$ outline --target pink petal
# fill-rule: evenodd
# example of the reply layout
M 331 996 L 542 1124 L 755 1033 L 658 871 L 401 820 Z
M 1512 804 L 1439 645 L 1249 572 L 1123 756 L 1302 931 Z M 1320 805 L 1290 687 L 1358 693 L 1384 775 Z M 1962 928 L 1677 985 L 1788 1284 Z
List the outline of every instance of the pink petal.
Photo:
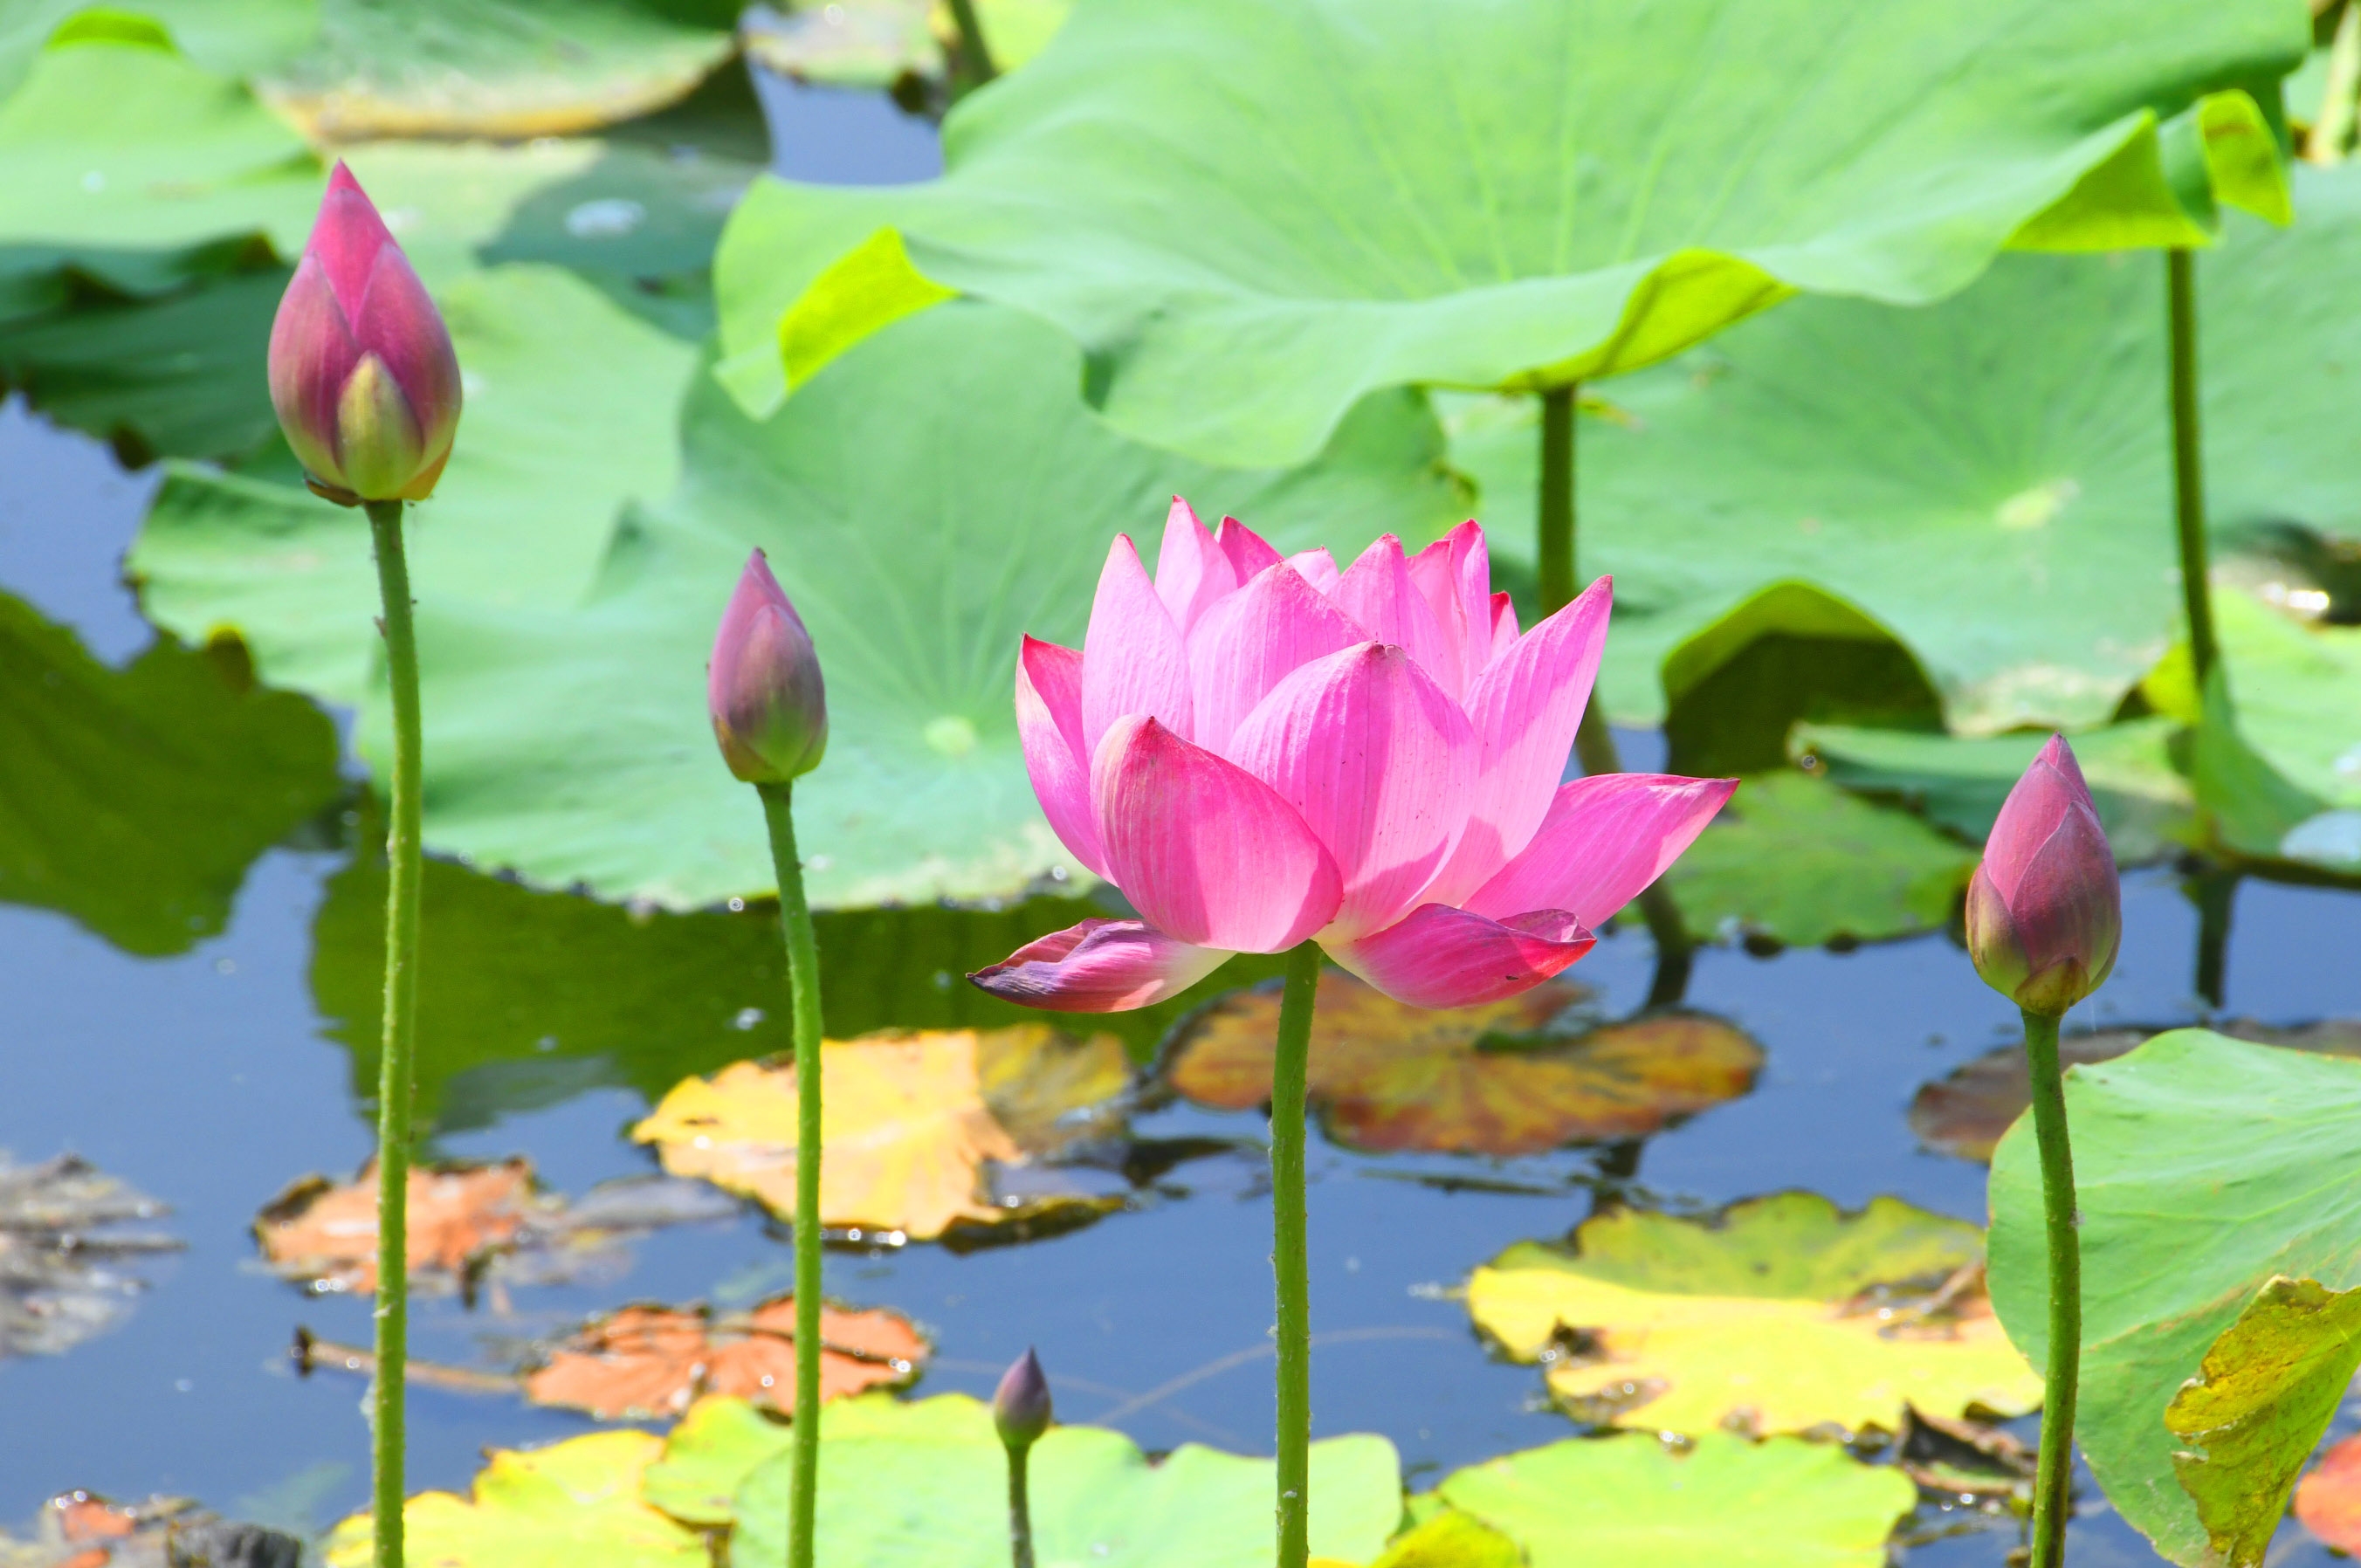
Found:
M 1054 832 L 1075 859 L 1094 874 L 1104 877 L 1104 852 L 1093 812 L 1081 715 L 1081 696 L 1084 657 L 1082 652 L 1026 636 L 1023 641 L 1016 680 L 1016 711 L 1028 774 L 1043 811 Z
M 1188 637 L 1188 657 L 1195 685 L 1192 739 L 1201 745 L 1225 755 L 1228 740 L 1239 722 L 1286 676 L 1302 665 L 1367 640 L 1359 627 L 1322 595 L 1290 565 L 1269 567 L 1208 610 Z
M 1268 567 L 1279 564 L 1280 559 L 1276 550 L 1235 518 L 1224 516 L 1216 536 L 1216 542 L 1231 563 L 1238 583 L 1243 585 Z
M 1455 904 L 1480 886 L 1528 844 L 1542 823 L 1561 780 L 1598 668 L 1611 609 L 1611 580 L 1603 576 L 1491 663 L 1471 685 L 1466 705 L 1483 749 L 1481 768 L 1466 831 L 1451 864 L 1431 891 L 1431 896 Z
M 418 425 L 426 463 L 432 464 L 448 453 L 459 418 L 463 392 L 455 347 L 440 313 L 401 250 L 390 240 L 375 258 L 352 319 L 355 337 L 365 352 L 377 352 L 405 395 Z
M 1128 536 L 1119 536 L 1111 548 L 1099 584 L 1085 640 L 1081 708 L 1085 755 L 1093 755 L 1107 729 L 1127 715 L 1151 715 L 1181 736 L 1192 733 L 1189 665 L 1185 642 L 1146 572 Z
M 2077 806 L 2095 817 L 2095 807 L 2075 758 L 2062 736 L 2053 735 L 2009 793 L 1988 837 L 1983 859 L 1995 888 L 2004 899 L 2015 900 L 2018 882 L 2038 850 Z
M 1340 965 L 1398 1001 L 1421 1009 L 1464 1007 L 1501 1000 L 1520 993 L 1566 969 L 1590 949 L 1596 938 L 1565 910 L 1534 910 L 1500 921 L 1432 902 L 1389 928 L 1349 943 L 1323 945 Z
M 1292 947 L 1333 920 L 1343 893 L 1335 861 L 1293 806 L 1256 776 L 1177 735 L 1150 717 L 1134 716 L 1112 727 L 1094 755 L 1092 790 L 1109 874 L 1149 924 L 1182 942 L 1238 951 L 1276 952 Z
M 1520 636 L 1517 616 L 1510 595 L 1504 590 L 1491 595 L 1491 659 L 1497 659 L 1514 646 Z
M 1345 574 L 1328 598 L 1377 641 L 1402 647 L 1455 703 L 1466 695 L 1462 641 L 1447 637 L 1434 612 L 1412 579 L 1397 537 L 1388 533 L 1371 544 Z
M 1324 597 L 1334 595 L 1340 579 L 1340 573 L 1331 554 L 1324 548 L 1313 548 L 1288 557 L 1287 564 L 1295 569 Z
M 968 975 L 970 981 L 989 993 L 1027 1006 L 1062 1012 L 1109 1013 L 1151 1005 L 1184 991 L 1232 956 L 1228 951 L 1183 944 L 1141 922 L 1093 917 L 1030 942 L 1001 962 Z
M 1370 641 L 1299 668 L 1273 689 L 1235 730 L 1226 754 L 1291 804 L 1334 858 L 1343 879 L 1343 900 L 1327 937 L 1346 940 L 1389 925 L 1411 905 L 1447 859 L 1464 823 L 1477 756 L 1473 731 L 1459 706 L 1400 647 Z
M 708 664 L 708 712 L 726 764 L 740 780 L 753 783 L 786 783 L 818 766 L 825 754 L 829 728 L 823 673 L 809 633 L 758 550 L 752 552 L 719 621 Z
M 1154 586 L 1183 637 L 1210 604 L 1235 589 L 1241 580 L 1233 564 L 1183 499 L 1173 498 L 1159 554 Z
M 1542 827 L 1523 850 L 1465 903 L 1471 911 L 1498 917 L 1541 907 L 1568 910 L 1595 931 L 1654 880 L 1689 846 L 1735 790 L 1738 781 L 1630 773 L 1589 776 L 1566 783 L 1554 795 Z
M 308 253 L 298 263 L 274 318 L 267 356 L 268 379 L 272 403 L 295 456 L 307 472 L 332 484 L 348 488 L 338 453 L 338 404 L 345 385 L 363 354 L 320 258 Z
M 1429 546 L 1409 563 L 1411 575 L 1433 610 L 1446 638 L 1461 650 L 1466 682 L 1470 684 L 1490 659 L 1493 619 L 1488 598 L 1489 591 L 1488 550 L 1481 527 L 1471 519 Z
M 358 320 L 373 267 L 380 251 L 396 244 L 380 215 L 341 159 L 333 170 L 304 253 L 319 259 L 325 278 L 347 319 Z

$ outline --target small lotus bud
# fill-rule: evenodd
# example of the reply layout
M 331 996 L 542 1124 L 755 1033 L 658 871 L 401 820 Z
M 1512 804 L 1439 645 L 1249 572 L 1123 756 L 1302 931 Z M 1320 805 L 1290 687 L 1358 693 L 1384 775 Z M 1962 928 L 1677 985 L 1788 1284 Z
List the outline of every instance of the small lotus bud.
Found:
M 1053 1414 L 1050 1389 L 1034 1351 L 1029 1347 L 1025 1355 L 1010 1366 L 999 1384 L 994 1401 L 994 1420 L 1004 1444 L 1012 1449 L 1025 1449 L 1039 1439 L 1051 1424 Z
M 447 461 L 461 408 L 460 375 L 451 338 L 436 308 L 378 213 L 341 161 L 331 176 L 313 233 L 278 309 L 268 350 L 270 397 L 286 438 L 316 492 L 341 504 L 428 498 Z
M 2112 970 L 2121 936 L 2120 890 L 2114 860 L 2078 764 L 2063 737 L 2053 736 L 2012 790 L 1992 829 L 1982 861 L 1971 878 L 1965 905 L 1966 944 L 1982 978 L 2031 1013 L 2057 1018 L 2100 986 Z
M 822 673 L 808 633 L 758 550 L 752 554 L 720 621 L 708 670 L 708 704 L 714 729 L 725 761 L 738 779 L 754 784 L 785 783 L 818 766 L 826 748 L 828 721 Z

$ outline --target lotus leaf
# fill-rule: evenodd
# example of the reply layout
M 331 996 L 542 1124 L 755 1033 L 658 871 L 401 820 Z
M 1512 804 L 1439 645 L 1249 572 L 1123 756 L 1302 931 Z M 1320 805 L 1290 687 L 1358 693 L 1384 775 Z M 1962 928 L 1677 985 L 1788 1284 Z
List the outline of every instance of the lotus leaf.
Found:
M 403 1509 L 406 1551 L 418 1561 L 458 1568 L 710 1568 L 705 1537 L 639 1499 L 640 1478 L 663 1451 L 663 1439 L 640 1431 L 589 1433 L 534 1451 L 495 1450 L 467 1500 L 447 1492 L 430 1492 L 408 1498 Z M 365 1512 L 342 1520 L 325 1544 L 324 1556 L 331 1568 L 366 1568 L 371 1560 L 372 1532 Z
M 2347 1438 L 2329 1448 L 2318 1464 L 2296 1486 L 2294 1506 L 2297 1516 L 2313 1535 L 2340 1552 L 2351 1553 L 2361 1545 L 2361 1438 Z
M 1896 1470 L 1863 1465 L 1839 1447 L 1781 1437 L 1760 1442 L 1708 1431 L 1676 1449 L 1637 1432 L 1602 1440 L 1570 1440 L 1508 1455 L 1453 1473 L 1437 1489 L 1441 1499 L 1510 1537 L 1523 1547 L 1532 1568 L 1661 1568 L 1664 1564 L 1712 1563 L 1720 1568 L 1878 1568 L 1888 1561 L 1887 1536 L 1916 1502 L 1916 1487 Z
M 1706 1223 L 1627 1211 L 1591 1220 L 1576 1230 L 1572 1251 L 1521 1243 L 1471 1277 L 1466 1298 L 1474 1322 L 1517 1359 L 1548 1363 L 1551 1392 L 1581 1420 L 1696 1433 L 1732 1425 L 1761 1432 L 1900 1431 L 1905 1404 L 1950 1416 L 1974 1409 L 2014 1417 L 2037 1406 L 2040 1382 L 2008 1343 L 1971 1275 L 1980 1256 L 1976 1228 L 1883 1197 L 1851 1216 L 1810 1193 L 1749 1201 Z
M 1408 1008 L 1340 970 L 1323 973 L 1310 1049 L 1309 1088 L 1330 1137 L 1362 1148 L 1437 1150 L 1505 1157 L 1541 1152 L 1571 1142 L 1637 1138 L 1751 1090 L 1763 1053 L 1745 1034 L 1717 1019 L 1684 1013 L 1662 1014 L 1558 1036 L 1536 1035 L 1587 994 L 1569 982 L 1549 982 L 1506 1002 L 1443 1013 Z M 1194 1020 L 1178 1041 L 1166 1072 L 1172 1088 L 1197 1103 L 1231 1111 L 1261 1106 L 1269 1097 L 1279 997 L 1266 989 L 1234 993 Z
M 1098 1114 L 1127 1086 L 1129 1077 L 1120 1043 L 1109 1035 L 1081 1041 L 1033 1024 L 995 1031 L 928 1031 L 823 1042 L 822 1223 L 899 1239 L 937 1239 L 947 1232 L 1074 1222 L 1107 1209 L 1109 1201 L 1075 1193 L 1035 1193 L 1021 1201 L 991 1191 L 993 1170 L 1025 1164 L 1031 1156 L 1010 1126 L 1064 1131 Z M 782 1218 L 794 1213 L 797 1119 L 793 1063 L 739 1062 L 710 1079 L 685 1080 L 632 1129 L 635 1140 L 656 1145 L 667 1171 L 707 1179 L 755 1199 Z
M 1528 1560 L 1517 1541 L 1467 1513 L 1445 1507 L 1393 1541 L 1370 1568 L 1527 1568 Z
M 552 1351 L 524 1379 L 524 1394 L 533 1403 L 584 1410 L 599 1420 L 660 1420 L 680 1415 L 705 1394 L 732 1396 L 792 1415 L 795 1400 L 794 1298 L 779 1296 L 741 1313 L 717 1315 L 705 1309 L 634 1305 L 594 1321 Z M 931 1348 L 905 1318 L 882 1309 L 855 1310 L 822 1306 L 819 1398 L 824 1402 L 877 1388 L 895 1388 L 914 1380 Z
M 2210 1530 L 2176 1474 L 2174 1452 L 2183 1445 L 2166 1423 L 2176 1392 L 2276 1276 L 2315 1281 L 2333 1291 L 2361 1284 L 2361 1153 L 2350 1133 L 2361 1110 L 2361 1061 L 2251 1044 L 2193 1029 L 2164 1033 L 2123 1058 L 2070 1070 L 2064 1086 L 2074 1146 L 2083 1277 L 2081 1379 L 2076 1434 L 2092 1474 L 2125 1519 L 2146 1533 L 2168 1560 L 2191 1565 L 2212 1560 Z M 2047 1266 L 2037 1161 L 2030 1129 L 2023 1121 L 1999 1145 L 1990 1179 L 1992 1299 L 2017 1347 L 2037 1363 L 2047 1354 Z
M 700 1397 L 683 1414 L 666 1436 L 663 1456 L 642 1473 L 642 1498 L 677 1519 L 702 1528 L 726 1528 L 735 1519 L 734 1497 L 745 1479 L 765 1462 L 788 1451 L 791 1429 L 786 1422 L 767 1415 L 746 1398 L 715 1394 Z
M 66 32 L 88 34 L 108 28 L 137 39 L 143 27 L 156 30 L 209 71 L 234 77 L 266 68 L 295 53 L 311 41 L 319 27 L 319 0 L 138 0 L 135 5 L 98 7 L 87 0 L 16 0 L 0 18 L 0 100 L 16 89 L 42 49 L 71 19 L 77 23 Z
M 998 1568 L 1008 1560 L 1005 1459 L 987 1404 L 954 1394 L 906 1405 L 873 1397 L 830 1405 L 822 1412 L 822 1471 L 865 1477 L 860 1488 L 823 1487 L 818 1497 L 816 1541 L 818 1561 L 883 1568 Z M 1038 1562 L 1106 1564 L 1108 1568 L 1259 1568 L 1271 1561 L 1272 1462 L 1185 1444 L 1154 1464 L 1123 1433 L 1085 1426 L 1057 1426 L 1033 1447 L 1028 1464 L 1032 1523 Z M 1390 1442 L 1365 1433 L 1315 1442 L 1310 1448 L 1310 1536 L 1312 1553 L 1359 1563 L 1375 1556 L 1400 1519 L 1399 1464 Z M 789 1464 L 783 1456 L 756 1470 L 739 1491 L 730 1557 L 736 1568 L 772 1563 L 783 1557 Z

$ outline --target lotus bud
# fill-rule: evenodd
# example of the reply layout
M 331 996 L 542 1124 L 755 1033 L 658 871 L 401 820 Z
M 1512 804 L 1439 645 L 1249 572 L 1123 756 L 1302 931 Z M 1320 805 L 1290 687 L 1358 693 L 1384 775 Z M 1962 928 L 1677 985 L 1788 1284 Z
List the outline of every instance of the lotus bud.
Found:
M 1021 1359 L 1011 1365 L 998 1385 L 993 1404 L 994 1423 L 1005 1446 L 1012 1450 L 1025 1449 L 1039 1439 L 1051 1424 L 1053 1414 L 1050 1389 L 1034 1351 L 1029 1348 Z
M 2075 758 L 2063 737 L 2053 736 L 2012 790 L 1995 822 L 1982 861 L 1971 880 L 1965 905 L 1966 944 L 1982 978 L 2031 1013 L 2056 1018 L 2100 986 L 2112 970 L 2121 936 L 2120 888 L 2114 856 Z
M 825 751 L 828 724 L 823 678 L 813 643 L 796 610 L 773 576 L 762 551 L 754 551 L 721 619 L 708 669 L 708 704 L 715 733 L 726 762 L 740 780 L 756 784 L 785 784 L 818 766 Z
M 376 210 L 341 161 L 332 175 L 311 236 L 278 310 L 269 346 L 268 373 L 272 401 L 284 433 L 314 491 L 341 504 L 428 498 L 447 462 L 461 408 L 461 379 L 452 340 L 435 306 Z

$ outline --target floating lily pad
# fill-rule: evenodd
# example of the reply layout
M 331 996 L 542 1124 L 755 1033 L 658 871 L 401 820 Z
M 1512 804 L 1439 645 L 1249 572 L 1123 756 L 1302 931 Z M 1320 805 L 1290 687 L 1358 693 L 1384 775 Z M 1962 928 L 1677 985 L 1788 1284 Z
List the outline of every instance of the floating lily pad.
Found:
M 595 1321 L 552 1351 L 524 1379 L 524 1394 L 533 1403 L 581 1409 L 600 1420 L 662 1420 L 680 1415 L 705 1394 L 731 1396 L 791 1415 L 795 1402 L 795 1303 L 783 1295 L 741 1312 L 717 1314 L 702 1307 L 630 1306 Z M 824 1401 L 913 1382 L 931 1350 L 906 1318 L 881 1309 L 854 1310 L 822 1306 L 819 1398 Z
M 1570 982 L 1549 982 L 1506 1002 L 1442 1013 L 1408 1008 L 1340 970 L 1322 974 L 1310 1051 L 1309 1087 L 1329 1136 L 1362 1148 L 1437 1150 L 1505 1157 L 1539 1152 L 1569 1143 L 1639 1137 L 1750 1091 L 1763 1057 L 1760 1047 L 1732 1025 L 1703 1015 L 1675 1012 L 1546 1036 L 1538 1033 L 1588 994 Z M 1177 1043 L 1165 1072 L 1172 1089 L 1197 1103 L 1228 1111 L 1260 1106 L 1269 1098 L 1279 998 L 1268 990 L 1249 990 L 1225 999 L 1193 1022 Z
M 125 951 L 149 957 L 178 953 L 223 930 L 247 869 L 265 850 L 326 807 L 342 790 L 334 726 L 313 705 L 291 694 L 255 690 L 237 662 L 187 649 L 166 636 L 118 670 L 93 659 L 71 630 L 50 623 L 16 598 L 0 592 L 0 684 L 10 695 L 0 718 L 0 901 L 58 910 Z
M 764 181 L 733 227 L 721 259 L 726 374 L 751 409 L 767 411 L 787 389 L 776 342 L 781 320 L 826 295 L 829 268 L 884 227 L 896 228 L 924 277 L 1055 321 L 1089 356 L 1085 391 L 1119 430 L 1215 461 L 1259 464 L 1303 461 L 1367 393 L 1407 383 L 1521 389 L 1641 367 L 1802 289 L 1922 304 L 1966 285 L 2012 237 L 2066 249 L 2204 240 L 2168 183 L 2157 116 L 2185 115 L 2170 140 L 2219 154 L 2242 140 L 2271 169 L 2268 133 L 2251 101 L 2202 138 L 2191 101 L 2206 85 L 2272 81 L 2301 60 L 2309 39 L 2299 16 L 2281 9 L 2184 3 L 2128 30 L 2103 12 L 2020 5 L 2004 22 L 1937 7 L 1855 16 L 1832 33 L 1793 0 L 1641 13 L 1613 4 L 1508 3 L 1473 21 L 1409 0 L 1338 14 L 1310 1 L 1214 0 L 1176 12 L 1154 0 L 1082 6 L 1042 56 L 950 123 L 944 178 L 924 185 L 861 192 Z
M 736 6 L 706 0 L 321 0 L 319 35 L 311 48 L 264 75 L 263 92 L 315 138 L 333 141 L 390 137 L 478 137 L 513 138 L 569 134 L 653 112 L 688 95 L 731 53 Z
M 1988 1163 L 1998 1142 L 2031 1102 L 2022 1043 L 1997 1047 L 1918 1089 L 1908 1112 L 1912 1131 L 1927 1148 L 1966 1159 Z M 2343 1057 L 2361 1057 L 2361 1022 L 2332 1020 L 2294 1027 L 2277 1027 L 2241 1018 L 2224 1023 L 2219 1031 L 2235 1038 Z M 2062 1066 L 2084 1065 L 2119 1058 L 2161 1029 L 2123 1028 L 2062 1036 L 2059 1045 Z
M 165 1207 L 73 1156 L 67 1155 L 33 1166 L 14 1166 L 0 1155 L 0 1362 L 15 1355 L 60 1354 L 117 1323 L 144 1285 L 130 1265 L 139 1255 L 179 1250 L 181 1243 L 165 1236 L 126 1229 L 130 1222 L 151 1220 L 166 1212 Z
M 2162 1034 L 2120 1059 L 2076 1069 L 2065 1080 L 2068 1118 L 2073 1134 L 2083 1278 L 2081 1381 L 2076 1435 L 2092 1474 L 2120 1512 L 2173 1563 L 2213 1562 L 2211 1531 L 2176 1474 L 2175 1451 L 2186 1446 L 2165 1423 L 2176 1392 L 2274 1277 L 2286 1276 L 2347 1291 L 2361 1281 L 2361 1153 L 2350 1133 L 2361 1113 L 2361 1061 L 2235 1041 L 2198 1029 Z M 1992 1178 L 1991 1282 L 1994 1303 L 2017 1346 L 2037 1364 L 2047 1354 L 2047 1268 L 2037 1160 L 2030 1130 L 2021 1124 L 1999 1145 Z M 2249 1473 L 2239 1480 L 2259 1494 L 2270 1484 Z
M 1552 1394 L 1580 1420 L 1695 1433 L 1732 1426 L 1754 1432 L 1901 1431 L 1905 1403 L 1949 1417 L 1974 1409 L 2015 1417 L 2039 1404 L 2039 1380 L 2008 1343 L 1973 1277 L 1982 1240 L 1975 1227 L 1883 1197 L 1855 1215 L 1809 1193 L 1748 1201 L 1705 1223 L 1628 1210 L 1585 1223 L 1569 1250 L 1521 1243 L 1471 1277 L 1466 1296 L 1472 1320 L 1516 1359 L 1545 1363 Z
M 1946 924 L 1974 867 L 1976 855 L 1906 812 L 1869 804 L 1821 780 L 1790 771 L 1752 776 L 1742 783 L 1729 805 L 1667 873 L 1666 881 L 1693 935 L 1706 940 L 1751 935 L 1800 947 L 1839 939 L 1872 940 L 1912 934 Z
M 2361 1437 L 2348 1437 L 2329 1448 L 2313 1469 L 2304 1475 L 2294 1490 L 2295 1513 L 2311 1533 L 2326 1544 L 2348 1555 L 2361 1550 Z
M 593 1432 L 534 1451 L 494 1450 L 467 1499 L 446 1492 L 429 1492 L 409 1498 L 402 1508 L 406 1552 L 423 1562 L 467 1568 L 710 1568 L 706 1538 L 639 1498 L 640 1477 L 663 1452 L 663 1439 L 637 1430 Z M 330 1536 L 324 1552 L 330 1568 L 365 1568 L 371 1561 L 373 1536 L 368 1513 L 346 1518 Z
M 43 49 L 67 22 L 82 13 L 81 25 L 67 31 L 99 32 L 111 23 L 118 36 L 155 28 L 207 71 L 232 78 L 264 69 L 296 53 L 313 39 L 320 24 L 317 0 L 139 0 L 136 5 L 100 8 L 84 0 L 15 0 L 0 21 L 0 100 L 19 85 Z
M 819 1561 L 876 1568 L 998 1568 L 1008 1560 L 1005 1460 L 986 1404 L 954 1394 L 906 1405 L 873 1397 L 827 1406 L 821 1418 L 822 1472 L 864 1477 L 862 1486 L 821 1488 L 815 1537 Z M 1274 1462 L 1185 1444 L 1153 1464 L 1120 1431 L 1058 1425 L 1035 1444 L 1028 1462 L 1031 1514 L 1038 1561 L 1131 1568 L 1256 1568 L 1271 1561 Z M 1312 1553 L 1362 1563 L 1377 1554 L 1401 1518 L 1400 1467 L 1390 1442 L 1363 1434 L 1316 1441 L 1310 1448 L 1310 1539 Z M 729 1560 L 734 1568 L 757 1568 L 784 1557 L 789 1463 L 779 1457 L 756 1469 L 739 1492 Z
M 726 1528 L 735 1519 L 735 1495 L 744 1480 L 765 1462 L 789 1450 L 792 1428 L 744 1398 L 716 1394 L 697 1398 L 667 1434 L 663 1457 L 642 1473 L 642 1494 L 646 1500 L 683 1522 L 705 1528 Z
M 1674 1563 L 1743 1564 L 1745 1568 L 1878 1568 L 1888 1561 L 1888 1536 L 1916 1503 L 1916 1487 L 1896 1470 L 1864 1465 L 1837 1446 L 1775 1438 L 1760 1443 L 1709 1431 L 1675 1451 L 1649 1434 L 1565 1441 L 1455 1471 L 1437 1488 L 1441 1499 L 1509 1536 L 1523 1547 L 1532 1568 L 1656 1568 Z
M 1029 1191 L 1022 1198 L 994 1190 L 994 1176 L 1057 1146 L 1029 1151 L 1015 1135 L 1018 1127 L 1061 1141 L 1113 1125 L 1120 1113 L 1111 1104 L 1130 1082 L 1121 1043 L 1107 1035 L 1080 1040 L 1035 1024 L 992 1031 L 928 1031 L 823 1042 L 822 1223 L 898 1240 L 1077 1223 L 1118 1204 L 1084 1192 Z M 755 1199 L 783 1219 L 794 1215 L 797 1119 L 793 1062 L 735 1063 L 709 1080 L 695 1077 L 679 1083 L 631 1133 L 636 1141 L 655 1145 L 668 1172 L 707 1179 Z

